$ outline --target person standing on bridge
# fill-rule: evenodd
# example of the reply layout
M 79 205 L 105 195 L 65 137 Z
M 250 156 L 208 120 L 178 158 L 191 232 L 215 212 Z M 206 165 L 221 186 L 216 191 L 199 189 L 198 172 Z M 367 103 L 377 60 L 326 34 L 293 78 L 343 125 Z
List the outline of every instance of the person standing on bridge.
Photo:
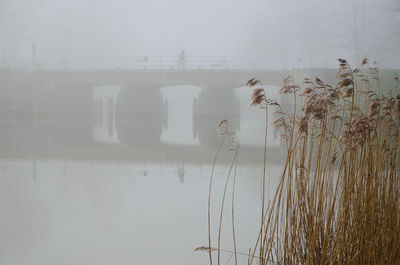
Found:
M 186 64 L 185 50 L 183 49 L 180 53 L 178 59 L 178 65 L 184 69 Z

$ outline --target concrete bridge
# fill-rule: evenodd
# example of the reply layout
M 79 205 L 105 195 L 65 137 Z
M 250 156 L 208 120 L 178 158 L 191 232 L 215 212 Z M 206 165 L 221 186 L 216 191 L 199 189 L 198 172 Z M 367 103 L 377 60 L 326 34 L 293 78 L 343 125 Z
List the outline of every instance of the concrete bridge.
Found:
M 28 132 L 35 131 L 34 135 L 50 135 L 54 145 L 80 148 L 97 142 L 105 144 L 116 144 L 131 148 L 151 149 L 158 150 L 159 145 L 173 145 L 177 147 L 215 146 L 218 140 L 215 131 L 217 124 L 225 118 L 231 121 L 231 130 L 249 136 L 241 138 L 243 147 L 257 147 L 257 141 L 253 134 L 257 129 L 253 125 L 262 126 L 257 117 L 248 113 L 248 107 L 250 91 L 242 87 L 251 76 L 262 80 L 268 89 L 267 93 L 284 103 L 277 94 L 282 79 L 290 73 L 300 80 L 309 73 L 304 70 L 291 71 L 243 70 L 160 69 L 142 70 L 36 70 L 0 70 L 0 134 L 5 134 L 16 126 Z M 10 125 L 10 119 L 14 119 Z

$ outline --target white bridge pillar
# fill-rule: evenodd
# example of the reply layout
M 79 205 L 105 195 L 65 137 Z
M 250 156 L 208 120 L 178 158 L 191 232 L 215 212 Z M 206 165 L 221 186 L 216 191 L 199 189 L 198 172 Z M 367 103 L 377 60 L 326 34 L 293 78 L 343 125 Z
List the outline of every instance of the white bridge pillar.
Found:
M 102 85 L 93 87 L 93 98 L 97 105 L 98 113 L 98 118 L 96 123 L 93 129 L 93 139 L 96 141 L 106 143 L 120 143 L 118 133 L 116 129 L 116 104 L 118 99 L 118 95 L 120 91 L 120 87 L 112 85 Z
M 252 147 L 264 147 L 265 123 L 265 110 L 258 107 L 250 107 L 252 89 L 245 87 L 239 87 L 235 89 L 235 94 L 240 103 L 240 128 L 238 134 L 241 146 Z M 271 146 L 280 147 L 280 142 L 279 136 L 274 130 L 276 129 L 272 126 L 273 118 L 273 109 L 269 107 L 268 112 L 268 124 L 267 145 Z M 279 87 L 275 86 L 263 86 L 266 92 L 266 97 L 278 101 L 278 95 Z
M 160 89 L 164 101 L 167 100 L 168 110 L 167 126 L 163 130 L 159 140 L 163 143 L 166 143 L 180 145 L 199 145 L 200 143 L 198 136 L 194 137 L 193 132 L 193 106 L 194 100 L 198 98 L 201 91 L 201 87 L 181 85 L 182 86 L 174 86 L 164 87 Z

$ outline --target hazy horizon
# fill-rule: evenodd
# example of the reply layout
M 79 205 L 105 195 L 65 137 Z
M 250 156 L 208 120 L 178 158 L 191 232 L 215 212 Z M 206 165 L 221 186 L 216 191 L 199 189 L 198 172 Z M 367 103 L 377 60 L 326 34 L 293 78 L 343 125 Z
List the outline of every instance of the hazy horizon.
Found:
M 252 0 L 221 1 L 163 0 L 135 1 L 121 0 L 114 1 L 90 0 L 51 1 L 47 0 L 0 0 L 0 60 L 10 62 L 21 60 L 30 61 L 34 52 L 37 61 L 45 66 L 47 60 L 83 60 L 93 64 L 102 59 L 112 59 L 123 60 L 138 56 L 177 56 L 184 49 L 187 56 L 221 56 L 248 59 L 264 58 L 274 64 L 275 60 L 288 67 L 299 65 L 305 67 L 335 67 L 337 57 L 347 58 L 351 63 L 356 64 L 365 56 L 377 61 L 382 68 L 400 68 L 400 3 L 393 0 L 375 1 L 368 0 L 340 1 L 320 1 L 312 0 L 302 1 Z
M 387 236 L 392 227 L 381 227 L 399 222 L 400 204 L 394 204 L 399 184 L 399 150 L 394 143 L 400 142 L 395 127 L 399 127 L 398 105 L 400 66 L 400 0 L 301 0 L 0 0 L 0 265 L 133 265 L 204 265 L 210 262 L 209 251 L 216 264 L 269 263 L 282 255 L 301 264 L 305 252 L 334 254 L 325 261 L 333 263 L 351 256 L 355 261 L 367 252 L 400 240 L 400 226 L 395 227 L 396 237 Z M 280 237 L 280 233 L 311 225 L 316 227 L 317 235 L 332 240 L 333 244 L 302 240 L 310 237 L 307 229 Z M 376 257 L 400 257 L 398 248 L 381 247 Z M 300 242 L 298 249 L 285 248 L 285 238 Z M 332 232 L 351 223 L 353 219 L 360 219 L 337 237 Z M 354 71 L 365 55 L 370 59 L 360 72 Z M 362 209 L 351 216 L 334 209 Z M 345 58 L 352 65 L 343 64 L 338 75 L 338 58 Z M 357 190 L 355 203 L 347 203 L 350 192 Z M 268 258 L 264 256 L 270 246 L 278 251 Z M 261 223 L 272 209 L 273 222 Z M 291 229 L 284 230 L 285 216 Z M 373 60 L 378 62 L 379 71 L 368 67 L 375 67 Z M 302 207 L 305 202 L 318 208 Z M 368 239 L 368 244 L 361 244 L 359 239 Z M 375 222 L 381 213 L 383 222 Z M 361 203 L 370 193 L 371 199 Z M 250 246 L 254 255 L 247 255 Z M 344 243 L 342 235 L 351 240 Z

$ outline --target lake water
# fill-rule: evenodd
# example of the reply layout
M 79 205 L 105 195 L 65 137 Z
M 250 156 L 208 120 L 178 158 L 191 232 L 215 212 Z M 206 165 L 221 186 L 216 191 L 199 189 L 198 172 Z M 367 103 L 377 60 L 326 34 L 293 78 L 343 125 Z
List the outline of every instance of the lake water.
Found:
M 116 85 L 97 85 L 66 84 L 45 88 L 39 96 L 30 94 L 35 87 L 2 87 L 0 112 L 0 264 L 58 264 L 62 265 L 111 264 L 193 264 L 208 264 L 208 253 L 192 252 L 196 247 L 207 245 L 207 195 L 212 163 L 219 139 L 216 130 L 219 120 L 230 119 L 230 130 L 239 136 L 241 147 L 238 168 L 235 205 L 238 251 L 245 252 L 255 244 L 260 214 L 260 188 L 262 168 L 264 117 L 263 111 L 249 108 L 250 91 L 243 87 L 232 87 L 225 90 L 226 103 L 217 103 L 218 93 L 201 87 L 184 85 L 138 89 L 134 90 Z M 217 162 L 212 197 L 213 242 L 215 246 L 220 205 L 222 192 L 233 155 L 229 150 L 233 146 L 225 145 Z M 281 157 L 279 134 L 271 129 L 268 136 L 268 147 L 273 155 L 268 158 L 268 195 L 272 193 L 279 174 Z M 231 183 L 230 181 L 225 208 L 222 248 L 232 250 L 231 229 Z M 276 86 L 266 86 L 272 96 L 279 100 Z M 222 261 L 229 259 L 229 255 L 223 254 Z

